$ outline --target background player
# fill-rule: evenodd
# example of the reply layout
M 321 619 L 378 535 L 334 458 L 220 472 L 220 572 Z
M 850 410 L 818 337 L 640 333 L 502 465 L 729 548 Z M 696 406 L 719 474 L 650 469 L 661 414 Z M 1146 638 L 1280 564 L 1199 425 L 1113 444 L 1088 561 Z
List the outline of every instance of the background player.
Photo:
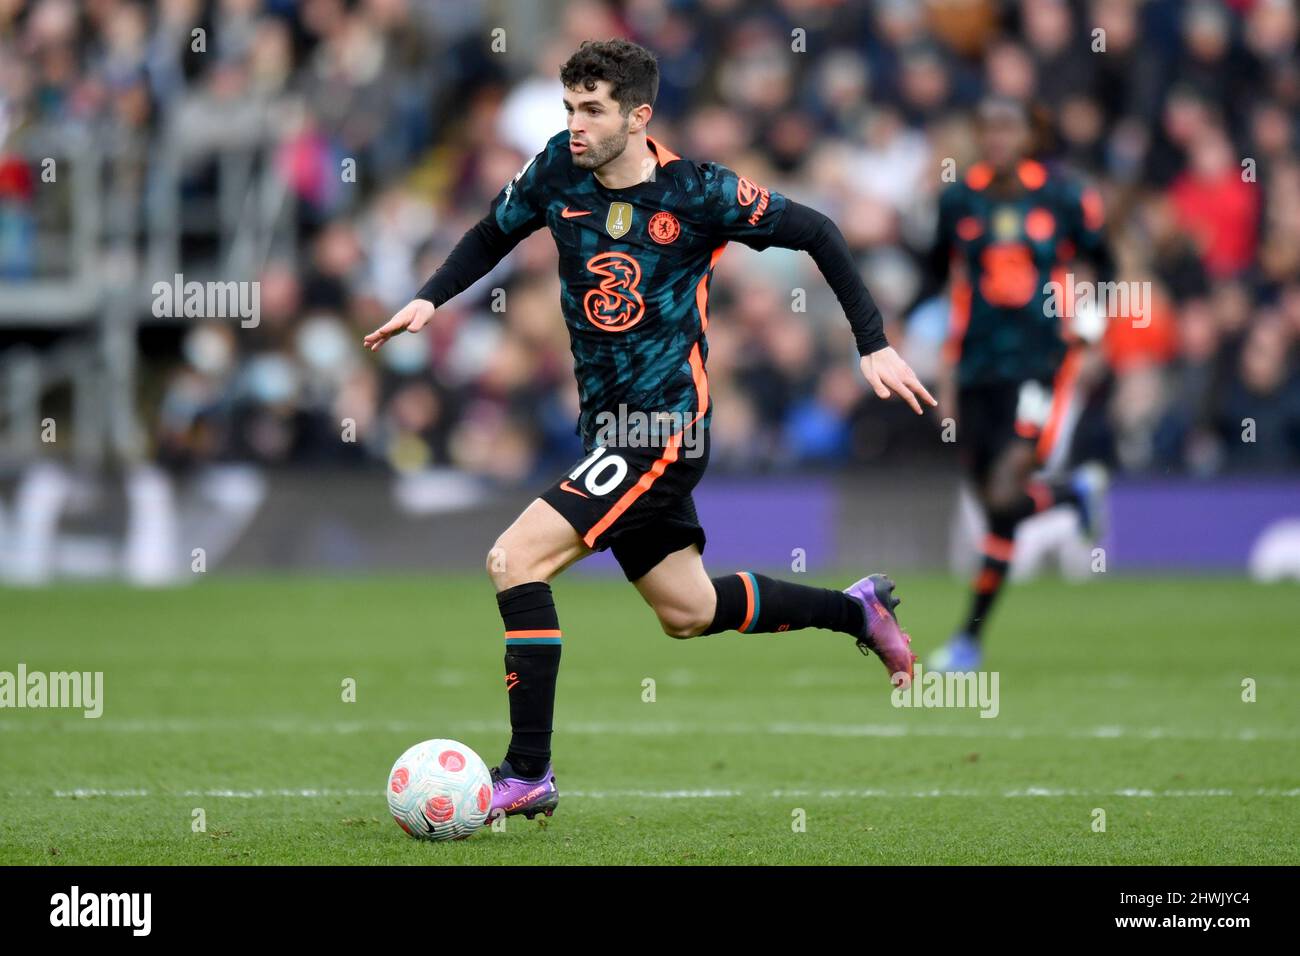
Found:
M 893 681 L 910 682 L 914 657 L 894 617 L 893 582 L 882 575 L 869 575 L 843 592 L 794 584 L 746 571 L 710 580 L 701 558 L 705 540 L 691 495 L 708 459 L 707 304 L 711 272 L 728 240 L 763 249 L 773 245 L 809 251 L 843 308 L 855 334 L 862 373 L 881 399 L 897 393 L 920 415 L 922 402 L 937 404 L 885 339 L 880 313 L 863 284 L 840 232 L 827 217 L 716 164 L 685 161 L 646 134 L 659 84 L 654 55 L 629 41 L 585 42 L 561 69 L 569 124 L 500 192 L 487 216 L 465 235 L 414 301 L 364 340 L 374 350 L 400 331 L 419 332 L 440 305 L 488 272 L 520 239 L 545 225 L 559 249 L 562 308 L 571 339 L 581 406 L 579 430 L 588 454 L 502 533 L 487 558 L 506 632 L 505 667 L 513 736 L 505 758 L 495 770 L 493 809 L 529 815 L 551 812 L 559 799 L 551 766 L 551 725 L 562 638 L 549 580 L 595 550 L 612 549 L 624 572 L 655 612 L 665 632 L 680 639 L 726 631 L 773 632 L 818 627 L 846 633 L 881 657 Z M 665 440 L 646 444 L 600 433 L 601 416 L 623 408 L 681 423 Z M 687 436 L 701 439 L 689 455 Z
M 957 444 L 988 524 L 968 615 L 959 632 L 934 657 L 932 668 L 964 672 L 980 665 L 982 628 L 1004 583 L 1013 554 L 1015 529 L 1027 517 L 1059 504 L 1075 506 L 1088 536 L 1099 537 L 1105 474 L 1099 466 L 1083 467 L 1067 480 L 1036 477 L 1058 447 L 1067 452 L 1070 410 L 1081 358 L 1081 339 L 1099 339 L 1104 320 L 1093 310 L 1075 310 L 1065 268 L 1078 256 L 1093 265 L 1098 283 L 1112 281 L 1112 260 L 1102 231 L 1103 213 L 1099 195 L 1062 177 L 1030 158 L 1030 124 L 1022 103 L 994 97 L 982 102 L 979 116 L 981 160 L 941 195 L 937 239 L 932 249 L 923 299 L 944 287 L 954 262 L 950 331 L 943 353 L 940 416 L 956 418 Z

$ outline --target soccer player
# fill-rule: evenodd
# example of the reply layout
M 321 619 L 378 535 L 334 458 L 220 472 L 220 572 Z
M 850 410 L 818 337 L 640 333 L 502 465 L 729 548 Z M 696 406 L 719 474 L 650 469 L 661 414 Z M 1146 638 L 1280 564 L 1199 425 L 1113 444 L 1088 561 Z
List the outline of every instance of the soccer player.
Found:
M 1105 321 L 1091 308 L 1073 308 L 1073 284 L 1065 271 L 1077 256 L 1093 265 L 1098 282 L 1111 282 L 1113 267 L 1103 232 L 1101 199 L 1029 158 L 1030 125 L 1022 103 L 993 96 L 981 103 L 979 117 L 980 161 L 941 195 L 937 240 L 932 249 L 921 300 L 944 287 L 954 262 L 950 332 L 943 351 L 940 417 L 955 417 L 957 446 L 988 523 L 968 615 L 960 631 L 934 656 L 933 669 L 964 672 L 980 666 L 982 629 L 1008 572 L 1017 524 L 1034 514 L 1063 503 L 1077 508 L 1086 535 L 1099 538 L 1106 475 L 1099 465 L 1084 466 L 1068 478 L 1048 479 L 1040 471 L 1065 452 L 1073 414 L 1071 407 L 1084 342 L 1099 338 Z
M 609 549 L 670 636 L 687 638 L 724 632 L 769 633 L 816 627 L 844 633 L 881 658 L 893 683 L 910 683 L 915 658 L 894 614 L 893 581 L 873 574 L 840 591 L 789 583 L 746 571 L 711 579 L 701 560 L 705 542 L 691 494 L 707 465 L 710 406 L 706 368 L 710 276 L 726 244 L 733 240 L 760 250 L 775 246 L 809 251 L 843 307 L 856 338 L 862 372 L 879 398 L 898 394 L 918 413 L 936 402 L 886 340 L 879 311 L 858 275 L 843 236 L 828 218 L 719 165 L 685 160 L 646 134 L 658 88 L 658 66 L 651 53 L 630 41 L 584 42 L 560 70 L 569 129 L 554 136 L 496 197 L 487 216 L 468 231 L 413 301 L 364 341 L 373 351 L 398 332 L 419 332 L 440 305 L 478 280 L 533 230 L 549 227 L 559 251 L 562 309 L 571 340 L 580 395 L 579 431 L 588 454 L 537 499 L 500 536 L 486 559 L 505 629 L 505 667 L 512 735 L 505 758 L 494 771 L 493 812 L 551 815 L 559 796 L 551 764 L 552 719 L 562 636 L 549 580 L 593 551 Z M 652 442 L 608 432 L 621 407 L 668 424 Z

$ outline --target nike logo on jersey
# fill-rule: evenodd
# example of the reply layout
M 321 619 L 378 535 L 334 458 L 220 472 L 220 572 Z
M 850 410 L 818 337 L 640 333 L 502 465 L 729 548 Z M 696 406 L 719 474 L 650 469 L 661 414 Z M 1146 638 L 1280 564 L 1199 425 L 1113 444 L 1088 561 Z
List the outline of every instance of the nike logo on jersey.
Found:
M 568 480 L 566 480 L 560 484 L 561 490 L 586 498 L 590 496 L 572 487 Z
M 562 210 L 561 217 L 567 219 L 590 215 L 591 211 L 575 210 L 570 210 L 567 206 Z

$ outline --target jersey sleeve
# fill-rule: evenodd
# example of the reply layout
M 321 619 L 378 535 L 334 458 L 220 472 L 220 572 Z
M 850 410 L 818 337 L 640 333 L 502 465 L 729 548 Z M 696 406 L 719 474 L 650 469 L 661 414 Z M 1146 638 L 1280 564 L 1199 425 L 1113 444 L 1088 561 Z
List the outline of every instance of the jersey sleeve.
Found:
M 1103 203 L 1099 193 L 1094 187 L 1070 183 L 1065 190 L 1064 203 L 1067 226 L 1066 234 L 1075 247 L 1079 256 L 1092 262 L 1101 271 L 1108 271 L 1110 263 L 1109 251 L 1105 234 L 1105 217 Z M 1103 281 L 1110 276 L 1099 276 Z
M 957 240 L 957 225 L 964 213 L 966 206 L 966 195 L 955 183 L 942 191 L 939 198 L 934 242 L 930 248 L 925 265 L 923 284 L 930 294 L 927 298 L 942 291 L 950 275 L 953 251 Z
M 947 260 L 951 256 L 951 251 L 956 239 L 956 227 L 965 207 L 965 196 L 958 184 L 952 184 L 940 193 L 937 211 L 935 241 L 933 248 Z
M 772 245 L 772 235 L 787 205 L 787 199 L 781 194 L 766 188 L 720 164 L 704 163 L 699 166 L 704 186 L 704 199 L 709 233 L 721 240 L 734 240 L 759 250 L 765 249 Z
M 491 217 L 503 234 L 515 243 L 545 225 L 545 215 L 547 204 L 545 196 L 545 179 L 551 164 L 553 144 L 548 143 L 547 147 L 530 159 L 496 197 L 491 204 Z
M 1067 182 L 1064 192 L 1064 215 L 1067 223 L 1066 236 L 1074 244 L 1077 256 L 1091 265 L 1095 271 L 1095 280 L 1100 283 L 1108 283 L 1114 280 L 1115 266 L 1105 231 L 1104 209 L 1100 195 L 1094 187 Z M 1100 340 L 1105 333 L 1108 320 L 1115 318 L 1095 306 L 1090 308 L 1075 308 L 1069 324 L 1069 334 L 1084 342 L 1094 343 Z

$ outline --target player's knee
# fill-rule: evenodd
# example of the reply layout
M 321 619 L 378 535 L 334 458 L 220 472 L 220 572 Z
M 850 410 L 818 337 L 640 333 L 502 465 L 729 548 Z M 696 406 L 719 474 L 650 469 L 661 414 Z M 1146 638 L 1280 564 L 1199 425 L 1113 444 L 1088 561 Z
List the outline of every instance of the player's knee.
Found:
M 503 536 L 493 546 L 486 557 L 486 570 L 498 592 L 520 584 L 538 581 L 549 581 L 557 569 L 554 561 L 539 558 L 535 551 Z
M 708 627 L 711 621 L 699 613 L 687 608 L 657 608 L 656 612 L 662 628 L 666 635 L 679 639 L 688 639 L 702 634 Z
M 530 562 L 526 561 L 526 556 L 517 548 L 511 548 L 506 539 L 500 538 L 486 555 L 486 571 L 498 591 L 503 590 L 516 584 L 538 579 L 533 573 Z

